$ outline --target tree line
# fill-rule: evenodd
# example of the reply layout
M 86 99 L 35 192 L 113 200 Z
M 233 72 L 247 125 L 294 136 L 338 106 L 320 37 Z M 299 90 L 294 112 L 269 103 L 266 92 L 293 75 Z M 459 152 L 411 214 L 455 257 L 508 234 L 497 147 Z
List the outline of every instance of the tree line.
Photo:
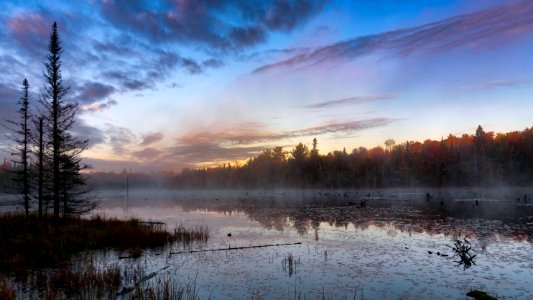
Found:
M 81 154 L 87 147 L 89 141 L 80 139 L 71 133 L 78 107 L 77 103 L 65 100 L 70 88 L 64 85 L 62 74 L 62 48 L 58 33 L 57 24 L 53 22 L 48 47 L 48 52 L 44 65 L 44 83 L 36 102 L 31 100 L 30 85 L 27 79 L 22 79 L 21 96 L 18 102 L 17 117 L 11 120 L 6 120 L 3 125 L 9 130 L 7 137 L 10 142 L 9 149 L 13 160 L 3 162 L 1 173 L 3 192 L 19 194 L 26 218 L 34 210 L 40 218 L 50 214 L 55 219 L 64 218 L 70 215 L 86 212 L 94 208 L 95 204 L 88 196 L 85 176 L 82 171 L 89 167 L 81 162 Z
M 376 147 L 369 149 L 362 147 L 356 148 L 349 152 L 345 150 L 331 152 L 323 155 L 319 153 L 316 137 L 311 149 L 300 143 L 288 152 L 280 147 L 265 150 L 255 157 L 251 158 L 242 166 L 227 164 L 214 168 L 186 169 L 172 178 L 171 185 L 175 187 L 225 187 L 229 188 L 298 187 L 351 188 L 413 187 L 417 186 L 440 187 L 482 186 L 495 185 L 531 185 L 533 178 L 533 128 L 505 133 L 486 132 L 479 125 L 475 133 L 458 136 L 451 135 L 438 141 L 429 139 L 423 142 L 409 141 L 397 144 L 391 139 L 385 141 L 385 147 Z

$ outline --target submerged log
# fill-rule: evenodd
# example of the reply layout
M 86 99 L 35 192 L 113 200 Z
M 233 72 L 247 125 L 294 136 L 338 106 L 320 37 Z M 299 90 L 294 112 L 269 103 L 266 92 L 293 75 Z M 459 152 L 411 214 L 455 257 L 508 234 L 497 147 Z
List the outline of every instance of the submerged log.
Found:
M 252 246 L 232 247 L 230 246 L 227 248 L 208 249 L 185 251 L 171 252 L 168 254 L 186 254 L 202 252 L 224 251 L 231 250 L 239 250 L 257 248 L 272 247 L 279 246 L 283 246 L 298 245 L 302 244 L 301 242 L 298 242 L 294 243 L 290 243 L 274 244 L 256 245 Z

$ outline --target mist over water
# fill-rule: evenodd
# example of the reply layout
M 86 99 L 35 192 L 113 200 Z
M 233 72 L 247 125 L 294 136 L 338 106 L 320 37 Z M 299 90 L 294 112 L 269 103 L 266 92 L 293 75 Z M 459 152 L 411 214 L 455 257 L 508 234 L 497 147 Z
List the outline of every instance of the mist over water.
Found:
M 484 290 L 499 298 L 526 299 L 532 296 L 533 263 L 531 259 L 533 235 L 533 194 L 531 189 L 494 188 L 490 189 L 445 189 L 327 190 L 130 190 L 128 199 L 125 191 L 99 191 L 102 206 L 92 213 L 119 218 L 137 217 L 146 220 L 165 222 L 169 231 L 181 224 L 187 227 L 207 225 L 211 235 L 207 243 L 180 245 L 147 253 L 142 259 L 150 271 L 170 266 L 164 273 L 181 282 L 194 280 L 203 299 L 213 294 L 225 299 L 258 297 L 277 298 L 317 297 L 361 299 L 394 298 L 418 298 L 451 299 L 464 298 L 465 293 L 472 289 Z M 466 238 L 470 241 L 475 255 L 475 264 L 466 269 L 448 245 L 453 245 L 453 238 Z M 182 251 L 245 247 L 277 244 L 281 246 L 233 250 L 170 254 Z M 297 245 L 280 245 L 289 243 L 302 243 Z

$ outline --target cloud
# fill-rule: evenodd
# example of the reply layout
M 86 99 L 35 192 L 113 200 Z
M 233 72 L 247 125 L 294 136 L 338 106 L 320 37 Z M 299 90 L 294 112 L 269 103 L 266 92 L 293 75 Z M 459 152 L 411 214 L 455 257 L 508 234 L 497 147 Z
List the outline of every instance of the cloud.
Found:
M 159 132 L 155 132 L 157 133 L 148 134 L 143 136 L 143 139 L 141 143 L 139 144 L 142 146 L 147 146 L 154 143 L 158 142 L 162 140 L 164 136 L 163 133 Z
M 88 125 L 83 119 L 77 118 L 73 126 L 71 131 L 73 135 L 78 137 L 82 139 L 88 139 L 89 143 L 88 147 L 90 148 L 98 144 L 103 144 L 106 140 L 106 134 L 101 129 Z
M 259 143 L 276 143 L 289 138 L 295 138 L 313 136 L 332 133 L 341 136 L 349 135 L 362 130 L 389 125 L 395 120 L 382 117 L 373 119 L 353 121 L 339 121 L 317 126 L 290 131 L 282 132 L 271 132 L 267 131 L 259 124 L 248 124 L 233 128 L 223 128 L 218 132 L 192 132 L 184 135 L 177 139 L 177 145 L 166 149 L 164 155 L 159 157 L 164 160 L 184 161 L 193 164 L 200 164 L 224 161 L 230 161 L 247 159 L 256 155 L 269 146 L 259 145 L 253 145 Z
M 105 142 L 110 145 L 114 153 L 121 155 L 129 153 L 129 146 L 136 144 L 137 138 L 133 132 L 125 127 L 121 127 L 115 126 L 108 124 L 105 133 L 107 137 Z
M 214 68 L 218 68 L 224 65 L 224 63 L 222 60 L 214 58 L 209 58 L 211 59 L 204 60 L 202 63 L 203 66 L 205 67 Z
M 158 84 L 166 80 L 174 72 L 180 68 L 190 74 L 198 74 L 205 73 L 207 69 L 213 68 L 217 68 L 223 65 L 222 61 L 213 58 L 202 61 L 182 56 L 167 50 L 154 48 L 157 46 L 135 45 L 143 49 L 136 53 L 130 55 L 128 61 L 121 61 L 117 58 L 109 58 L 113 61 L 107 64 L 109 68 L 103 70 L 99 70 L 101 76 L 119 86 L 120 91 L 124 92 L 129 91 L 135 91 L 147 89 L 155 89 Z M 109 50 L 114 52 L 116 50 Z
M 49 35 L 50 25 L 43 17 L 39 14 L 29 12 L 27 13 L 23 12 L 15 15 L 10 18 L 7 23 L 7 26 L 10 32 L 15 35 L 22 36 L 32 34 L 38 35 L 42 37 L 46 37 Z
M 327 108 L 347 105 L 358 104 L 377 101 L 390 99 L 396 96 L 392 94 L 382 94 L 384 95 L 362 96 L 356 96 L 345 98 L 321 102 L 304 106 L 304 108 L 314 109 Z
M 116 100 L 111 99 L 101 102 L 97 102 L 89 104 L 81 105 L 81 112 L 93 112 L 102 111 L 107 109 L 114 105 L 118 104 Z
M 292 131 L 287 132 L 281 135 L 283 136 L 290 137 L 313 136 L 330 133 L 343 134 L 351 134 L 351 133 L 377 127 L 381 127 L 389 125 L 396 120 L 388 118 L 372 118 L 374 119 L 360 120 L 342 121 L 332 122 L 328 124 Z
M 0 144 L 7 142 L 7 138 L 5 136 L 6 133 L 8 133 L 8 129 L 4 126 L 7 120 L 12 120 L 16 117 L 15 113 L 17 109 L 17 104 L 16 104 L 20 97 L 20 91 L 13 87 L 0 82 Z
M 178 145 L 167 149 L 167 154 L 168 158 L 172 158 L 175 160 L 185 162 L 193 166 L 199 164 L 211 163 L 223 161 L 232 161 L 241 160 L 252 157 L 256 155 L 266 147 L 262 146 L 236 147 L 224 147 L 216 143 L 197 143 L 199 144 Z
M 3 83 L 0 83 L 0 103 L 15 103 L 18 99 L 20 95 L 18 94 L 20 94 L 18 90 L 10 86 Z
M 348 135 L 358 131 L 378 127 L 386 126 L 394 122 L 394 119 L 386 118 L 375 118 L 373 119 L 361 120 L 339 121 L 331 122 L 327 124 L 296 130 L 281 132 L 271 132 L 255 129 L 225 129 L 220 132 L 195 132 L 186 134 L 179 138 L 179 142 L 183 144 L 206 144 L 210 142 L 215 142 L 224 145 L 245 145 L 263 142 L 273 142 L 285 139 L 320 135 L 332 133 Z
M 133 157 L 139 160 L 146 161 L 151 161 L 158 160 L 163 152 L 157 149 L 149 147 L 143 149 L 142 150 L 133 152 L 132 155 Z
M 236 57 L 237 60 L 242 61 L 251 61 L 260 62 L 268 60 L 272 60 L 281 56 L 285 56 L 306 53 L 310 51 L 310 49 L 306 47 L 297 47 L 293 48 L 275 49 L 270 49 L 262 51 L 258 51 L 247 54 L 238 54 Z
M 253 2 L 241 1 L 233 2 L 204 0 L 190 1 L 172 1 L 157 3 L 150 1 L 101 1 L 100 8 L 103 17 L 115 26 L 142 37 L 152 42 L 167 43 L 171 41 L 202 46 L 206 49 L 225 50 L 237 50 L 256 45 L 265 41 L 267 36 L 267 31 L 275 31 L 288 32 L 305 23 L 312 17 L 322 11 L 327 1 L 323 0 L 313 0 L 303 1 L 291 0 L 287 1 L 277 0 Z
M 86 104 L 90 104 L 95 102 L 100 101 L 109 96 L 117 90 L 113 86 L 96 82 L 85 82 L 82 86 L 77 88 L 76 91 L 79 93 L 75 96 L 77 101 Z
M 489 89 L 503 87 L 511 87 L 527 85 L 533 84 L 533 80 L 527 79 L 519 79 L 515 80 L 496 80 L 485 82 L 469 85 L 462 86 L 461 88 L 466 89 Z
M 191 59 L 185 58 L 186 59 L 182 59 L 181 64 L 190 74 L 199 74 L 203 72 L 202 68 L 196 61 Z
M 303 67 L 330 61 L 347 60 L 377 53 L 388 54 L 399 56 L 404 56 L 419 53 L 428 53 L 444 51 L 460 47 L 471 46 L 490 38 L 496 38 L 516 36 L 515 32 L 531 32 L 533 28 L 533 1 L 524 0 L 516 3 L 492 8 L 473 13 L 453 17 L 416 27 L 386 32 L 378 34 L 359 37 L 317 48 L 307 53 L 298 54 L 284 60 L 261 66 L 252 72 L 254 74 L 282 68 Z
M 20 50 L 30 55 L 35 57 L 45 53 L 49 35 L 51 24 L 44 16 L 38 13 L 30 12 L 18 12 L 10 17 L 6 22 L 8 33 L 9 31 L 9 38 L 16 43 Z

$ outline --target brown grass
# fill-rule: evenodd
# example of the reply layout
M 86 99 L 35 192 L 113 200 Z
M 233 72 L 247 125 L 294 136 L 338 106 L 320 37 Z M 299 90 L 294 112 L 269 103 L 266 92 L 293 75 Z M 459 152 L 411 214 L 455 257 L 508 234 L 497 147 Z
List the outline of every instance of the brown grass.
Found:
M 38 220 L 35 215 L 26 220 L 23 214 L 5 214 L 0 216 L 0 254 L 0 273 L 10 272 L 17 273 L 23 273 L 35 268 L 52 267 L 83 251 L 91 250 L 114 249 L 120 251 L 130 251 L 136 255 L 142 253 L 142 249 L 163 247 L 177 241 L 189 242 L 194 241 L 205 241 L 208 237 L 208 229 L 204 227 L 188 230 L 180 226 L 173 232 L 169 232 L 162 226 L 155 226 L 142 223 L 138 220 L 132 219 L 127 221 L 97 217 L 89 219 L 77 218 L 70 218 L 62 219 L 55 223 L 48 219 Z

